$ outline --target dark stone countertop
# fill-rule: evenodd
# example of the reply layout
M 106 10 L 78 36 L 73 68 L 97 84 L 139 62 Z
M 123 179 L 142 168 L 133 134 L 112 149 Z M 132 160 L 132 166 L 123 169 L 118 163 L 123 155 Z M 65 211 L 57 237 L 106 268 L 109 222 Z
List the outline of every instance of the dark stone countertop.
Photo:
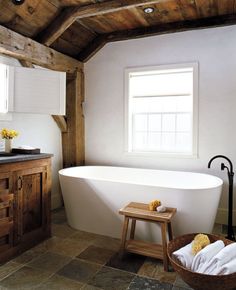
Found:
M 12 163 L 17 162 L 27 161 L 41 159 L 53 157 L 53 154 L 44 153 L 36 154 L 16 154 L 9 156 L 3 156 L 0 151 L 0 164 Z

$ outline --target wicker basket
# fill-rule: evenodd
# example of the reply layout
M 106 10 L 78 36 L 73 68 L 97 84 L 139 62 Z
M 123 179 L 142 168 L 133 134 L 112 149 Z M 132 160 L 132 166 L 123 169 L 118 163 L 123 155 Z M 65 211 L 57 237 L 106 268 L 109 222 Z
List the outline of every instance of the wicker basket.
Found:
M 191 287 L 196 290 L 227 290 L 236 289 L 236 273 L 231 274 L 227 275 L 209 275 L 197 273 L 191 271 L 180 265 L 178 261 L 173 256 L 172 258 L 172 253 L 177 250 L 191 242 L 194 238 L 196 234 L 188 234 L 176 238 L 169 242 L 167 252 L 168 250 L 168 256 L 172 265 L 174 269 L 187 284 Z M 218 240 L 221 240 L 227 245 L 233 242 L 230 241 L 222 237 L 209 234 L 207 234 L 211 242 Z

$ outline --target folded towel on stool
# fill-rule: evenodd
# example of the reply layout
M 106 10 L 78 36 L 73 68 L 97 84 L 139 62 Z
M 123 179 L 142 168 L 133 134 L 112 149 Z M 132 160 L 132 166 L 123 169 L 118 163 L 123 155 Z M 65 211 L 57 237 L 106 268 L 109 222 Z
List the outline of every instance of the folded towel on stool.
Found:
M 174 252 L 173 253 L 172 255 L 180 261 L 181 265 L 189 269 L 190 269 L 194 258 L 194 255 L 192 253 L 192 241 L 191 243 L 185 246 Z
M 205 264 L 205 267 L 202 267 L 202 273 L 212 275 L 217 275 L 217 274 L 222 268 L 222 266 L 226 264 L 235 259 L 236 259 L 236 243 L 233 243 L 228 245 L 218 252 L 218 254 L 213 257 L 209 262 Z
M 204 270 L 204 265 L 209 262 L 212 258 L 224 248 L 224 242 L 220 240 L 208 245 L 199 252 L 196 255 L 193 260 L 191 268 L 192 271 L 200 273 L 204 273 L 205 272 L 201 269 L 203 268 Z

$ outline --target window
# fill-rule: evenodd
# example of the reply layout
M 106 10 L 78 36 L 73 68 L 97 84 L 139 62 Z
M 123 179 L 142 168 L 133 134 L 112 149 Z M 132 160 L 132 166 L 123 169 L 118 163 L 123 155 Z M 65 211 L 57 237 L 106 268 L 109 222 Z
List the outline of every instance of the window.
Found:
M 182 65 L 162 66 L 152 68 L 126 69 L 126 106 L 127 104 L 126 113 L 127 142 L 128 152 L 147 152 L 196 155 L 197 139 L 197 111 L 198 107 L 197 100 L 197 64 Z

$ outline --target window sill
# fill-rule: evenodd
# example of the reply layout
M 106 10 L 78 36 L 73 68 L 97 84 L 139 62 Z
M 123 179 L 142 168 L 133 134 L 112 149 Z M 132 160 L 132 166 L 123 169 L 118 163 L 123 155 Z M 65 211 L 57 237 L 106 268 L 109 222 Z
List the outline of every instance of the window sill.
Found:
M 0 113 L 0 121 L 11 121 L 12 119 L 12 114 L 10 113 Z
M 176 153 L 152 152 L 133 152 L 125 151 L 124 154 L 125 156 L 140 157 L 149 157 L 154 158 L 152 157 L 161 158 L 175 158 L 180 159 L 184 158 L 189 159 L 199 159 L 198 154 Z

